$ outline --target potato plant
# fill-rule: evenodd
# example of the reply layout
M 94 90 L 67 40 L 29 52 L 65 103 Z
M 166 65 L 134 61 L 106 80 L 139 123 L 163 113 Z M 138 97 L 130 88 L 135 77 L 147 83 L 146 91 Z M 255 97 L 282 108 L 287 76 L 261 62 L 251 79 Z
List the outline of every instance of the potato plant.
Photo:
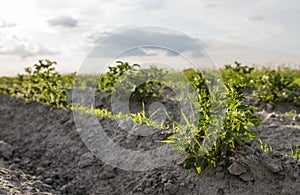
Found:
M 1 77 L 0 80 L 0 95 L 3 94 L 1 95 L 5 94 L 9 95 L 10 93 L 10 91 L 14 84 L 18 82 L 18 78 L 14 77 Z
M 292 76 L 286 75 L 281 75 L 280 72 L 273 70 L 269 71 L 268 71 L 256 81 L 257 90 L 254 92 L 255 94 L 260 100 L 273 105 L 281 101 L 289 101 L 295 103 L 296 105 L 300 105 L 300 98 L 299 100 L 300 92 L 300 87 L 295 82 L 294 84 L 294 79 Z
M 236 61 L 234 62 L 236 66 L 229 65 L 231 64 L 225 65 L 225 69 L 223 70 L 223 74 L 224 80 L 228 83 L 232 82 L 239 83 L 241 86 L 246 87 L 253 87 L 254 83 L 254 79 L 252 78 L 254 69 L 253 67 L 244 66 L 240 63 Z
M 129 93 L 132 100 L 139 101 L 145 101 L 149 98 L 160 95 L 162 87 L 164 86 L 164 82 L 161 82 L 162 79 L 166 73 L 166 72 L 161 69 L 159 69 L 155 67 L 151 67 L 147 69 L 140 69 L 132 72 L 128 74 L 126 73 L 120 80 L 116 87 L 116 91 L 119 93 L 124 94 Z
M 146 99 L 160 94 L 160 91 L 163 85 L 159 80 L 167 73 L 162 70 L 154 67 L 150 67 L 149 69 L 140 69 L 140 66 L 137 64 L 129 65 L 126 61 L 125 63 L 118 61 L 118 65 L 115 67 L 110 67 L 108 72 L 100 76 L 98 84 L 98 89 L 103 90 L 110 93 L 116 92 L 116 95 L 120 98 L 130 96 L 131 99 L 137 101 L 145 101 Z
M 249 129 L 249 126 L 258 126 L 261 120 L 260 118 L 254 115 L 255 107 L 242 104 L 243 93 L 241 91 L 242 86 L 234 83 L 226 83 L 226 91 L 220 91 L 220 88 L 215 88 L 213 92 L 208 90 L 203 74 L 197 73 L 194 79 L 194 83 L 195 89 L 198 93 L 198 99 L 196 107 L 198 108 L 196 115 L 199 119 L 197 124 L 193 124 L 186 120 L 186 125 L 176 124 L 172 127 L 177 131 L 174 135 L 169 136 L 167 140 L 163 141 L 169 143 L 174 149 L 184 151 L 189 154 L 189 158 L 185 159 L 184 168 L 195 168 L 199 173 L 206 167 L 210 165 L 216 166 L 218 162 L 229 156 L 230 153 L 238 146 L 242 146 L 248 140 L 252 140 L 256 138 L 257 132 Z M 214 142 L 209 145 L 211 147 L 206 146 L 204 142 L 208 140 L 214 140 Z M 225 109 L 225 113 L 220 113 L 221 109 Z M 217 117 L 224 114 L 224 118 Z M 215 104 L 219 105 L 217 107 L 213 106 Z M 216 96 L 210 95 L 215 94 Z
M 28 101 L 35 101 L 43 103 L 52 106 L 62 108 L 66 108 L 68 105 L 66 94 L 66 90 L 62 88 L 62 77 L 55 69 L 56 62 L 51 61 L 47 60 L 39 60 L 38 64 L 35 64 L 33 69 L 29 67 L 25 69 L 26 74 L 18 74 L 18 81 L 13 86 L 10 90 L 10 94 L 14 96 L 23 98 Z
M 292 101 L 300 106 L 300 88 L 296 81 L 298 79 L 296 75 L 282 74 L 278 71 L 254 72 L 254 68 L 243 66 L 239 62 L 235 62 L 236 66 L 226 65 L 222 73 L 225 79 L 225 90 L 219 89 L 218 81 L 214 80 L 215 87 L 209 89 L 211 83 L 207 78 L 208 74 L 203 72 L 190 69 L 183 72 L 187 77 L 193 87 L 195 93 L 190 94 L 195 101 L 193 107 L 195 121 L 190 121 L 190 116 L 186 116 L 183 110 L 180 111 L 184 119 L 185 123 L 181 124 L 175 121 L 167 121 L 167 127 L 173 129 L 175 133 L 169 136 L 166 140 L 162 141 L 170 144 L 174 149 L 186 152 L 189 156 L 185 161 L 184 168 L 195 168 L 199 173 L 206 167 L 211 165 L 214 166 L 219 162 L 229 157 L 232 152 L 239 146 L 243 146 L 246 141 L 255 139 L 257 133 L 249 129 L 250 126 L 258 126 L 261 120 L 260 118 L 254 115 L 255 107 L 243 104 L 243 96 L 242 89 L 246 87 L 258 87 L 254 94 L 261 100 L 273 104 L 285 100 Z M 163 124 L 154 124 L 146 115 L 144 110 L 140 113 L 136 113 L 126 116 L 121 113 L 114 115 L 107 110 L 91 109 L 80 107 L 69 107 L 66 95 L 66 89 L 70 89 L 74 83 L 76 87 L 85 88 L 89 88 L 95 85 L 95 78 L 99 78 L 97 82 L 97 89 L 111 93 L 122 94 L 130 94 L 131 99 L 144 101 L 151 97 L 160 95 L 161 91 L 166 85 L 162 81 L 165 76 L 172 77 L 175 81 L 181 75 L 176 72 L 168 73 L 160 69 L 153 67 L 146 69 L 141 69 L 138 64 L 131 65 L 126 62 L 117 61 L 117 66 L 109 67 L 109 71 L 99 76 L 91 75 L 76 75 L 80 79 L 78 83 L 74 82 L 75 74 L 61 76 L 55 69 L 56 62 L 45 60 L 41 60 L 31 68 L 25 68 L 25 74 L 19 74 L 17 78 L 0 78 L 0 94 L 8 94 L 26 99 L 28 101 L 36 101 L 56 107 L 72 109 L 88 113 L 94 113 L 98 115 L 105 116 L 112 118 L 123 118 L 130 119 L 138 123 L 142 123 L 152 126 L 166 128 Z M 298 148 L 293 151 L 293 155 L 299 158 L 299 150 Z M 266 151 L 273 149 L 262 145 Z
M 126 72 L 130 72 L 135 70 L 140 67 L 138 64 L 129 65 L 127 62 L 124 63 L 120 61 L 117 61 L 117 66 L 108 67 L 109 69 L 109 71 L 107 73 L 100 75 L 97 85 L 97 88 L 102 91 L 105 91 L 111 93 L 114 91 L 114 88 L 116 84 L 119 80 Z

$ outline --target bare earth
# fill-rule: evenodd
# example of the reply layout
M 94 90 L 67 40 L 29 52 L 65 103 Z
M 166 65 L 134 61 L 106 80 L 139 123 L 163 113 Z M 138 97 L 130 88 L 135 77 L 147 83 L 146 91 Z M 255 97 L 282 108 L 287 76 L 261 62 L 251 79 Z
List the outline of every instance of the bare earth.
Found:
M 103 195 L 122 194 L 234 194 L 300 194 L 300 161 L 287 157 L 283 154 L 265 153 L 260 149 L 258 141 L 248 142 L 244 148 L 240 148 L 234 155 L 227 160 L 220 163 L 216 168 L 210 167 L 200 174 L 193 170 L 186 170 L 181 167 L 182 157 L 166 166 L 148 171 L 143 172 L 125 171 L 105 164 L 94 156 L 85 146 L 76 130 L 71 111 L 62 110 L 35 103 L 26 104 L 23 100 L 5 96 L 0 96 L 0 138 L 2 145 L 0 143 L 0 194 L 99 194 Z M 273 145 L 276 150 L 286 153 L 294 146 L 300 146 L 300 125 L 299 116 L 287 116 L 278 109 L 274 112 L 269 108 L 268 112 L 259 110 L 257 114 L 264 118 L 261 126 L 257 129 L 261 138 Z M 144 140 L 139 137 L 131 137 L 129 144 L 127 139 L 121 139 L 122 133 L 116 140 L 120 145 L 146 149 L 150 149 L 153 145 L 140 143 L 151 142 L 151 137 Z M 118 135 L 118 126 L 111 119 L 101 118 L 103 125 L 107 127 L 106 131 L 112 131 Z

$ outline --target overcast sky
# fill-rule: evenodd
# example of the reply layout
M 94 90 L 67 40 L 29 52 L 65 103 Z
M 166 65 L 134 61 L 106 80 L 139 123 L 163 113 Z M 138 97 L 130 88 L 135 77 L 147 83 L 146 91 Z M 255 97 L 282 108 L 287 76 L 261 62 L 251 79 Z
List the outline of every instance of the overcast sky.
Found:
M 128 60 L 141 62 L 146 59 L 150 62 L 152 57 L 156 56 L 153 61 L 160 59 L 167 58 L 175 62 L 185 63 L 176 51 L 180 53 L 189 53 L 197 58 L 208 58 L 204 50 L 198 48 L 185 34 L 197 41 L 201 40 L 217 64 L 221 66 L 227 63 L 231 63 L 236 60 L 246 64 L 280 65 L 285 64 L 291 66 L 300 64 L 300 28 L 299 24 L 300 14 L 300 1 L 294 0 L 254 0 L 249 2 L 238 0 L 192 0 L 188 1 L 174 0 L 128 0 L 124 1 L 116 0 L 107 1 L 95 0 L 60 1 L 56 0 L 18 0 L 0 0 L 0 75 L 14 75 L 22 71 L 24 67 L 33 64 L 39 59 L 45 58 L 57 61 L 59 70 L 64 73 L 77 71 L 88 55 L 98 58 L 109 58 L 116 48 L 129 48 L 133 42 L 138 44 L 145 36 L 150 46 L 152 42 L 162 43 L 166 41 L 174 44 L 168 44 L 176 52 L 147 48 L 138 48 L 125 54 Z M 167 33 L 158 31 L 154 32 L 139 30 L 134 31 L 130 38 L 114 39 L 107 45 L 107 50 L 93 50 L 93 56 L 89 53 L 101 40 L 128 29 L 142 26 L 157 26 L 170 28 L 174 30 Z M 182 33 L 176 34 L 175 30 Z

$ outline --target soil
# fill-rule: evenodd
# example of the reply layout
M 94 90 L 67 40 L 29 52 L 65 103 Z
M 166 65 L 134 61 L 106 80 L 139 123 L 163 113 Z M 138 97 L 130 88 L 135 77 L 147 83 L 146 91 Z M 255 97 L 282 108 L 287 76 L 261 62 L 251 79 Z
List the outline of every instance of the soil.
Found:
M 209 167 L 200 174 L 193 170 L 186 170 L 182 168 L 183 155 L 161 167 L 145 171 L 128 171 L 117 168 L 105 163 L 94 155 L 83 142 L 74 123 L 74 117 L 71 111 L 53 108 L 35 102 L 27 103 L 22 100 L 7 96 L 0 96 L 0 138 L 2 145 L 0 143 L 0 194 L 98 194 L 102 195 L 121 194 L 234 194 L 300 194 L 300 161 L 286 156 L 292 147 L 300 146 L 300 115 L 287 115 L 279 108 L 269 107 L 265 105 L 259 105 L 260 109 L 255 113 L 264 119 L 257 129 L 260 138 L 270 143 L 278 152 L 265 153 L 259 146 L 258 140 L 247 142 L 244 148 L 238 148 L 230 158 L 219 163 L 217 167 Z M 139 136 L 127 137 L 114 120 L 101 117 L 99 121 L 105 126 L 105 131 L 115 137 L 119 145 L 130 148 L 147 149 L 162 146 L 158 143 L 152 140 L 165 137 L 157 131 L 152 136 L 145 138 Z M 253 104 L 259 104 L 250 97 L 246 100 Z M 287 106 L 279 105 L 286 108 Z

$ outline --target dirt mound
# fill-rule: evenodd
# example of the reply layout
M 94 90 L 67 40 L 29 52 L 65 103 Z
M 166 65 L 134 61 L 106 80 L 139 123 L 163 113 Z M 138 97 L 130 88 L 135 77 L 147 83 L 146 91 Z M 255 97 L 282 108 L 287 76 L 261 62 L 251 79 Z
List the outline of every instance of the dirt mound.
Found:
M 240 149 L 228 159 L 220 164 L 215 168 L 210 167 L 199 175 L 193 170 L 186 170 L 181 167 L 181 162 L 184 157 L 179 158 L 165 166 L 148 171 L 141 172 L 127 171 L 116 168 L 104 163 L 86 148 L 79 135 L 74 124 L 72 112 L 48 107 L 35 102 L 27 104 L 22 100 L 6 96 L 0 96 L 0 139 L 9 144 L 14 148 L 12 155 L 1 160 L 6 167 L 6 175 L 13 177 L 19 174 L 12 169 L 20 170 L 50 187 L 45 191 L 54 194 L 300 194 L 300 162 L 280 154 L 265 153 L 261 150 L 257 141 L 247 143 L 245 147 Z M 268 129 L 272 123 L 267 120 L 259 131 L 261 137 L 269 135 L 264 133 L 264 129 Z M 138 145 L 140 138 L 130 140 L 130 145 Z M 126 145 L 127 140 L 118 139 L 120 145 Z M 101 120 L 109 126 L 110 120 L 103 117 Z M 38 186 L 34 186 L 38 192 L 42 190 Z M 300 132 L 294 129 L 294 135 Z M 278 139 L 279 132 L 273 139 Z M 295 143 L 298 139 L 291 136 L 294 140 Z M 117 129 L 117 125 L 111 125 Z M 284 139 L 290 139 L 287 135 Z

